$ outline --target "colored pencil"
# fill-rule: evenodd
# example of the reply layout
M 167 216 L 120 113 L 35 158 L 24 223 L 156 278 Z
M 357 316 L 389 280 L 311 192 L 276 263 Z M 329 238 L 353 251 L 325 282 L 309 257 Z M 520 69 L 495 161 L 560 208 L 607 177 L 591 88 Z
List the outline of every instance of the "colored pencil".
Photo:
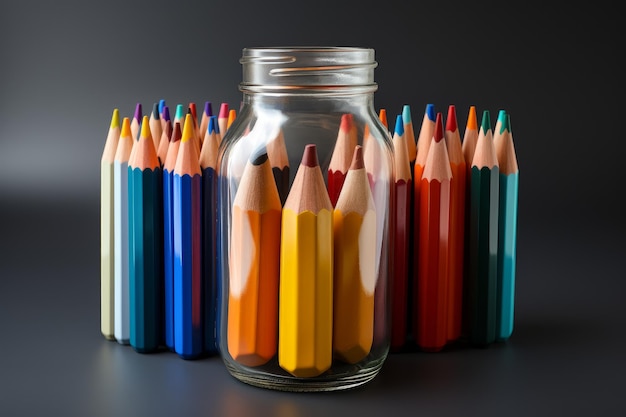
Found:
M 162 134 L 163 129 L 160 118 L 160 114 L 158 108 L 158 103 L 153 103 L 153 109 L 150 116 L 149 123 L 154 144 L 155 149 L 158 150 L 160 141 Z
M 170 145 L 170 142 L 173 130 L 172 124 L 171 120 L 167 120 L 163 129 L 161 138 L 159 142 L 159 147 L 157 151 L 157 155 L 162 168 L 165 163 L 167 157 L 167 153 Z
M 404 139 L 406 143 L 410 166 L 412 170 L 415 163 L 417 153 L 416 142 L 412 120 L 411 113 L 410 105 L 404 104 L 402 112 L 402 118 L 404 126 Z
M 115 265 L 114 242 L 114 159 L 120 135 L 120 120 L 119 111 L 116 107 L 113 112 L 101 159 L 101 199 L 101 260 L 101 332 L 104 337 L 111 340 L 115 338 L 114 331 L 115 326 L 114 317 L 114 277 Z
M 183 105 L 179 103 L 176 107 L 176 110 L 174 119 L 174 123 L 179 122 L 181 127 L 181 131 L 184 130 L 184 124 L 186 115 L 185 110 Z
M 499 194 L 498 259 L 497 290 L 498 288 L 497 306 L 496 339 L 500 341 L 505 341 L 512 335 L 514 324 L 514 305 L 515 283 L 518 209 L 519 177 L 519 170 L 513 140 L 509 114 L 505 114 L 498 130 L 499 135 L 494 137 L 494 142 L 499 168 Z
M 411 204 L 412 215 L 413 239 L 411 239 L 409 245 L 413 255 L 412 261 L 409 266 L 409 294 L 411 294 L 408 303 L 410 329 L 414 330 L 417 326 L 418 302 L 417 287 L 420 234 L 420 199 L 421 193 L 422 175 L 428 154 L 428 149 L 433 138 L 436 118 L 435 110 L 433 104 L 427 104 L 424 113 L 416 145 L 417 151 L 415 163 L 413 167 L 413 190 Z M 415 333 L 412 338 L 416 338 Z
M 462 333 L 463 282 L 464 270 L 465 215 L 466 175 L 467 169 L 462 150 L 461 140 L 457 122 L 455 105 L 449 105 L 444 135 L 449 158 L 452 175 L 450 183 L 450 225 L 449 248 L 448 310 L 448 341 L 454 341 L 460 338 Z
M 387 114 L 387 112 L 385 108 L 381 108 L 379 111 L 379 116 L 378 114 L 379 119 L 383 125 L 388 130 L 389 130 Z
M 419 223 L 419 249 L 417 273 L 417 321 L 413 323 L 416 345 L 424 351 L 440 351 L 448 341 L 447 331 L 448 265 L 450 208 L 450 183 L 452 174 L 444 137 L 442 114 L 437 112 L 434 135 L 430 146 L 421 179 L 419 217 L 414 220 Z
M 228 103 L 224 102 L 222 102 L 220 106 L 220 110 L 218 115 L 219 131 L 221 133 L 222 137 L 226 134 L 228 122 L 229 111 L 229 107 Z
M 259 366 L 269 361 L 277 353 L 278 311 L 278 289 L 280 254 L 281 203 L 266 149 L 262 148 L 254 153 L 245 169 L 235 196 L 232 212 L 232 216 L 228 311 L 228 350 L 233 359 L 246 366 Z
M 173 191 L 173 178 L 182 134 L 179 122 L 177 122 L 168 141 L 169 145 L 165 161 L 163 165 L 163 244 L 164 250 L 163 254 L 164 276 L 164 339 L 166 347 L 174 352 L 174 330 L 175 326 L 174 319 L 174 234 Z M 168 120 L 168 126 L 171 126 L 171 120 Z
M 131 122 L 129 118 L 124 118 L 114 161 L 114 230 L 115 272 L 114 276 L 115 282 L 114 294 L 115 302 L 115 337 L 120 344 L 128 344 L 130 340 L 130 323 L 129 300 L 130 291 L 129 270 L 129 253 L 130 249 L 128 199 L 128 166 L 132 151 L 136 142 L 130 128 Z
M 188 106 L 188 113 L 191 113 L 194 126 L 194 131 L 197 145 L 198 153 L 199 155 L 200 150 L 203 140 L 204 133 L 200 129 L 197 112 L 197 108 L 195 102 L 190 102 Z
M 216 116 L 210 116 L 207 127 L 207 134 L 204 140 L 199 159 L 200 167 L 202 171 L 202 193 L 203 197 L 202 216 L 202 243 L 203 257 L 202 270 L 205 306 L 204 311 L 204 348 L 207 353 L 217 352 L 218 336 L 218 300 L 219 282 L 217 268 L 217 191 L 218 185 L 217 162 L 219 139 L 217 131 L 218 125 Z
M 354 150 L 354 156 L 333 214 L 334 239 L 333 308 L 333 351 L 335 356 L 343 361 L 353 364 L 361 361 L 368 355 L 372 346 L 374 326 L 374 296 L 377 279 L 376 262 L 376 212 L 363 160 L 362 147 L 358 144 Z
M 329 369 L 332 362 L 333 278 L 333 210 L 318 161 L 316 145 L 310 144 L 305 147 L 302 161 L 296 173 L 292 187 L 283 209 L 281 228 L 280 278 L 279 285 L 279 337 L 278 358 L 279 364 L 284 370 L 297 377 L 315 377 Z
M 143 116 L 139 141 L 134 145 L 136 149 L 129 164 L 129 179 L 128 183 L 129 201 L 130 255 L 129 257 L 130 277 L 129 309 L 130 313 L 130 344 L 137 352 L 151 352 L 157 350 L 163 339 L 163 290 L 163 269 L 162 264 L 163 242 L 162 231 L 163 227 L 162 208 L 162 174 L 150 130 L 148 116 Z
M 286 146 L 282 129 L 279 129 L 278 133 L 274 139 L 267 144 L 267 151 L 273 174 L 280 198 L 281 205 L 285 203 L 289 191 L 290 175 L 290 169 Z
M 202 144 L 204 140 L 204 134 L 205 136 L 208 126 L 209 118 L 214 115 L 213 114 L 212 108 L 212 104 L 210 101 L 206 101 L 204 105 L 204 107 L 200 122 L 200 131 L 202 135 Z
M 348 113 L 342 115 L 341 122 L 335 145 L 328 169 L 328 192 L 331 202 L 334 208 L 341 191 L 347 172 L 351 164 L 354 148 L 357 143 L 357 138 L 353 126 L 353 116 Z
M 477 118 L 476 107 L 474 106 L 470 106 L 462 143 L 462 149 L 468 172 L 467 179 L 470 180 L 471 164 L 472 163 L 477 141 L 479 133 Z M 467 189 L 469 192 L 469 187 Z
M 139 139 L 139 132 L 143 116 L 142 107 L 141 103 L 137 102 L 136 105 L 134 115 L 131 121 L 131 125 L 130 125 L 132 136 L 135 141 Z
M 390 346 L 393 351 L 397 351 L 405 346 L 408 332 L 407 315 L 409 267 L 411 254 L 409 245 L 412 238 L 411 212 L 412 176 L 407 149 L 403 136 L 405 133 L 404 129 L 403 116 L 397 115 L 393 139 L 395 166 L 395 200 L 393 207 L 394 230 L 392 234 L 394 241 L 394 246 L 391 263 L 393 272 L 391 286 L 392 290 L 391 303 L 392 308 L 391 315 L 391 337 Z
M 493 139 L 489 110 L 484 110 L 482 121 L 471 167 L 469 235 L 468 239 L 469 249 L 468 300 L 468 309 L 470 342 L 475 345 L 486 345 L 495 341 L 496 326 L 498 242 L 499 168 Z
M 199 161 L 199 156 L 196 151 L 193 114 L 187 113 L 175 166 L 172 185 L 174 249 L 174 350 L 183 359 L 195 359 L 203 353 L 203 293 L 201 269 L 202 264 L 201 239 L 201 209 L 202 205 L 201 182 L 202 178 Z

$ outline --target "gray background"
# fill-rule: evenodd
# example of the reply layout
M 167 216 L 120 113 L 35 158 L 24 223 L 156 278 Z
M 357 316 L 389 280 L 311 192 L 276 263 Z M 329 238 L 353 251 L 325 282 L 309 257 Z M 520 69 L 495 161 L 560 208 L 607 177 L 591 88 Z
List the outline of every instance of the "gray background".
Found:
M 127 415 L 270 415 L 275 416 L 358 415 L 625 415 L 624 376 L 626 369 L 624 235 L 623 114 L 623 45 L 617 11 L 606 7 L 537 9 L 524 2 L 491 4 L 388 1 L 379 3 L 328 1 L 305 2 L 270 0 L 205 2 L 125 1 L 3 1 L 0 8 L 0 330 L 0 416 L 39 415 L 90 416 Z M 212 101 L 215 111 L 223 100 L 238 108 L 241 70 L 238 60 L 244 46 L 335 45 L 374 47 L 378 63 L 376 108 L 386 108 L 391 121 L 407 103 L 419 124 L 426 103 L 434 103 L 438 112 L 455 103 L 462 127 L 470 104 L 491 111 L 493 122 L 500 107 L 509 110 L 521 173 L 520 188 L 516 327 L 510 341 L 484 349 L 454 348 L 437 354 L 411 353 L 390 355 L 380 375 L 367 386 L 349 392 L 330 394 L 286 394 L 247 386 L 230 377 L 218 357 L 186 362 L 170 353 L 143 355 L 104 339 L 99 333 L 99 163 L 113 107 L 131 117 L 137 101 L 147 110 L 162 97 L 170 104 Z

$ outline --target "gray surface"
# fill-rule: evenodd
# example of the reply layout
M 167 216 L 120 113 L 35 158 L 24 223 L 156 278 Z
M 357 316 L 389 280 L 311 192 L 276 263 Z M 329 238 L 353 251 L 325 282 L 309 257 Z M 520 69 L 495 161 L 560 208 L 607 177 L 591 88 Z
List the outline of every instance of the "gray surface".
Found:
M 622 415 L 626 414 L 623 377 L 626 372 L 626 311 L 623 260 L 625 251 L 623 160 L 623 70 L 616 64 L 620 53 L 618 13 L 608 8 L 546 10 L 523 6 L 478 7 L 471 3 L 430 2 L 413 11 L 401 0 L 368 6 L 361 2 L 318 1 L 310 4 L 274 0 L 262 2 L 85 2 L 64 0 L 56 2 L 28 1 L 3 4 L 0 14 L 0 324 L 0 416 L 60 415 L 64 416 L 257 415 L 287 416 L 348 415 Z M 138 100 L 147 112 L 153 102 L 164 97 L 169 104 L 210 101 L 238 104 L 241 70 L 238 61 L 243 47 L 284 44 L 373 46 L 376 50 L 377 108 L 386 108 L 391 121 L 404 104 L 412 105 L 414 121 L 420 121 L 425 103 L 434 103 L 439 112 L 456 103 L 460 125 L 464 124 L 469 104 L 491 111 L 493 121 L 501 107 L 510 111 L 521 172 L 516 326 L 511 341 L 484 349 L 457 348 L 436 354 L 391 354 L 380 375 L 363 389 L 333 394 L 287 394 L 247 386 L 230 377 L 218 357 L 187 362 L 169 353 L 145 355 L 103 339 L 99 331 L 99 162 L 113 107 L 130 117 Z

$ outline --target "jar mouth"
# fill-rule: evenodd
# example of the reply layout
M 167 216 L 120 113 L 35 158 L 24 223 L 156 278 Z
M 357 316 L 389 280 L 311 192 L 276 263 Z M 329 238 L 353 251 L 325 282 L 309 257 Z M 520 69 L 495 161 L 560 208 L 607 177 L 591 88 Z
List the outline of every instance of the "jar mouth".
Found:
M 343 90 L 358 86 L 360 90 L 375 91 L 377 87 L 373 75 L 374 70 L 378 65 L 374 58 L 374 52 L 373 48 L 330 46 L 286 46 L 282 47 L 262 47 L 244 48 L 240 61 L 243 69 L 243 77 L 239 87 L 241 91 L 259 92 L 275 90 L 282 93 L 291 92 L 296 92 L 300 93 L 304 90 L 320 90 L 328 92 L 330 90 Z

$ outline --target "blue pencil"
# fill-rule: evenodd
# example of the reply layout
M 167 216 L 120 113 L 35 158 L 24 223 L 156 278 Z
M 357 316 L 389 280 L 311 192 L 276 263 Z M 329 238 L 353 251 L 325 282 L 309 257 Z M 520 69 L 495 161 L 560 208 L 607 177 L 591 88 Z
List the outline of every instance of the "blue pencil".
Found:
M 192 115 L 187 113 L 173 177 L 173 214 L 174 248 L 174 338 L 175 352 L 184 359 L 193 359 L 203 354 L 203 294 L 201 268 L 202 264 L 201 251 L 201 213 L 202 201 L 201 184 L 202 178 L 199 161 L 194 142 L 194 124 Z
M 509 114 L 501 112 L 496 128 L 497 134 L 494 139 L 500 172 L 499 179 L 499 221 L 498 232 L 497 303 L 496 340 L 505 341 L 512 335 L 514 324 L 514 305 L 516 258 L 518 197 L 519 183 L 519 172 L 516 154 L 512 137 Z

